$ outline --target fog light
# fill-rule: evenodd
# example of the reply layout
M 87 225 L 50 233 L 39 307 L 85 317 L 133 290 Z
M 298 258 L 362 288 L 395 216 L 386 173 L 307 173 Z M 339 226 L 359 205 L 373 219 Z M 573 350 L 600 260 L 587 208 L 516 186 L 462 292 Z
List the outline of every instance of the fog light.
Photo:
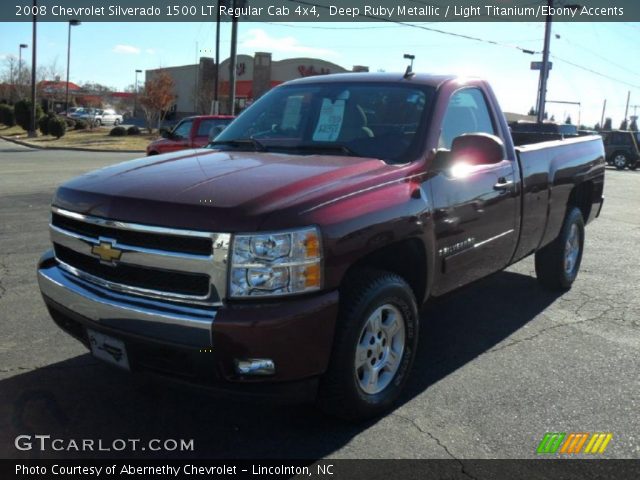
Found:
M 273 375 L 275 372 L 275 365 L 272 359 L 236 359 L 235 363 L 236 365 L 236 372 L 243 375 Z

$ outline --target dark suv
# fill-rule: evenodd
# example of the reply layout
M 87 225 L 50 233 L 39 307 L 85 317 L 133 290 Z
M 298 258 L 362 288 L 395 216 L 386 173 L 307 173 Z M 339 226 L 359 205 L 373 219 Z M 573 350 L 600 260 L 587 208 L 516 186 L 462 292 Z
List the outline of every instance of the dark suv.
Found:
M 640 142 L 640 133 L 638 132 L 617 130 L 615 131 L 601 132 L 605 149 L 607 163 L 616 167 L 617 169 L 622 170 L 627 167 L 631 170 L 636 170 L 640 164 L 640 151 L 638 146 Z

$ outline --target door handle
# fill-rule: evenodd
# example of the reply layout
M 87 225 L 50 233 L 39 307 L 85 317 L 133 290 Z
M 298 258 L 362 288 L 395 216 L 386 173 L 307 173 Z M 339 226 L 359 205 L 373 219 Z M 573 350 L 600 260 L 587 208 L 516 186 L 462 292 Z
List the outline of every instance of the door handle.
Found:
M 504 177 L 499 177 L 497 182 L 493 187 L 493 189 L 497 191 L 504 192 L 510 191 L 513 185 L 513 181 L 509 180 L 508 180 Z

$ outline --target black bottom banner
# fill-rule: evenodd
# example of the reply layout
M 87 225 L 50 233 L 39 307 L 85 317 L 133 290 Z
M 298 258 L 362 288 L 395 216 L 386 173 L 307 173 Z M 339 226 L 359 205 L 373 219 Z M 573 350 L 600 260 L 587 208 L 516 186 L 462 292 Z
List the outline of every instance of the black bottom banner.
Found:
M 535 480 L 540 479 L 640 479 L 640 460 L 558 460 L 554 459 L 526 460 L 348 460 L 341 459 L 305 460 L 74 460 L 48 460 L 0 460 L 0 479 L 45 479 L 56 478 L 68 480 L 83 479 L 201 479 L 206 478 L 245 479 L 261 477 L 267 479 L 312 478 L 324 479 L 375 480 L 418 479 L 422 480 L 439 479 Z

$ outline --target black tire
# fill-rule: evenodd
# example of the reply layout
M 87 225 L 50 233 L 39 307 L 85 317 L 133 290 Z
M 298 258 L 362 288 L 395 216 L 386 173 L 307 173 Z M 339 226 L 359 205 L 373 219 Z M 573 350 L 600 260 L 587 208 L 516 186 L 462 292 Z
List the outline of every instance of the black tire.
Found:
M 584 222 L 581 211 L 575 207 L 570 207 L 565 219 L 559 236 L 551 243 L 535 253 L 535 268 L 538 281 L 547 288 L 558 291 L 569 290 L 576 278 L 580 267 L 584 245 Z M 571 262 L 567 263 L 566 254 L 569 248 L 568 243 L 572 240 L 573 226 L 575 226 L 577 235 L 577 255 Z
M 100 127 L 102 123 L 100 119 L 95 119 L 94 124 L 96 127 Z
M 114 121 L 114 126 L 116 126 L 120 125 L 120 121 L 117 119 L 115 120 Z
M 395 274 L 384 271 L 366 269 L 355 272 L 345 279 L 346 288 L 341 291 L 341 299 L 340 312 L 336 327 L 333 349 L 327 372 L 321 379 L 318 395 L 318 406 L 327 413 L 349 421 L 357 421 L 378 416 L 391 408 L 400 395 L 409 374 L 417 350 L 419 320 L 416 300 L 412 290 L 403 278 Z M 366 333 L 365 328 L 374 312 L 382 307 L 382 316 L 385 308 L 396 309 L 394 315 L 400 314 L 405 328 L 396 330 L 404 332 L 404 344 L 402 352 L 398 357 L 397 370 L 393 373 L 387 372 L 385 380 L 386 386 L 378 393 L 366 393 L 361 386 L 362 379 L 355 364 L 357 347 L 362 343 Z M 376 361 L 376 353 L 369 359 L 371 352 L 366 351 L 366 363 Z M 376 374 L 377 383 L 383 376 Z M 380 363 L 384 363 L 380 352 Z M 381 325 L 386 321 L 383 317 Z M 392 340 L 386 345 L 391 345 Z
M 612 162 L 616 169 L 620 170 L 624 170 L 628 165 L 629 164 L 629 160 L 627 154 L 623 152 L 615 152 L 612 157 Z

